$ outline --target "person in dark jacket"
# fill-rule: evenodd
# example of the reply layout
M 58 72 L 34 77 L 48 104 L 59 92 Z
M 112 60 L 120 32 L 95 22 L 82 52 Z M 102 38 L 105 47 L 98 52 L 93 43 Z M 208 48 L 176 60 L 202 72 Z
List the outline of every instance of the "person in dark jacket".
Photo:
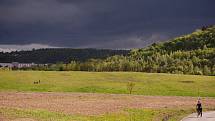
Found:
M 202 118 L 202 105 L 199 97 L 197 104 L 196 103 L 197 116 L 198 118 L 199 114 Z

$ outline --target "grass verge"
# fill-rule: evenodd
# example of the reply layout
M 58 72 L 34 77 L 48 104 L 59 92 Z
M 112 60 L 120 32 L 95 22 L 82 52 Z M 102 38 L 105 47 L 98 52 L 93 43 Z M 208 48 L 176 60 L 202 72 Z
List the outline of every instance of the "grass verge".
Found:
M 51 112 L 44 110 L 30 110 L 14 108 L 0 108 L 0 115 L 10 120 L 15 119 L 19 119 L 26 118 L 31 119 L 37 121 L 163 121 L 161 120 L 166 121 L 166 120 L 171 121 L 178 121 L 188 114 L 192 113 L 193 111 L 192 109 L 188 109 L 184 110 L 180 109 L 125 109 L 125 110 L 121 112 L 108 114 L 96 116 L 91 116 L 75 115 L 71 115 L 55 112 Z

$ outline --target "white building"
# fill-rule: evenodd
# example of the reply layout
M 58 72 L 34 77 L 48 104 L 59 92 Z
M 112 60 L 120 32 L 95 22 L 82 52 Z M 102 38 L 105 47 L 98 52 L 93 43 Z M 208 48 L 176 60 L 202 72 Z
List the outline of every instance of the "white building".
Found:
M 11 63 L 0 63 L 0 67 L 6 67 L 15 68 L 13 67 L 18 68 L 27 68 L 38 65 L 34 63 L 23 63 L 13 62 Z
M 13 66 L 13 64 L 11 63 L 0 63 L 0 67 L 7 67 L 12 68 Z

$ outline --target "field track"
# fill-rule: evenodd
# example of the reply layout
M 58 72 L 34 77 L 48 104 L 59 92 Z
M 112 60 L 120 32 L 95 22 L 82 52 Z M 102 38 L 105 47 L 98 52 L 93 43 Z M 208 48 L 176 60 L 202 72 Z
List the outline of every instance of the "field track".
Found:
M 187 108 L 191 107 L 195 107 L 196 98 L 192 97 L 187 97 L 165 96 L 146 96 L 134 95 L 104 94 L 82 93 L 25 93 L 5 92 L 0 92 L 0 107 L 22 108 L 23 109 L 43 109 L 51 111 L 62 112 L 68 114 L 73 114 L 92 115 L 96 115 L 113 112 L 117 112 L 122 110 L 126 108 L 154 108 L 152 109 L 161 108 L 181 108 L 185 107 Z M 215 107 L 215 98 L 203 98 L 202 101 L 204 107 L 211 107 L 211 106 Z
M 183 119 L 182 121 L 215 121 L 215 111 L 212 111 L 208 112 L 203 112 L 203 116 L 201 117 L 197 117 L 197 114 L 195 113 L 192 114 Z

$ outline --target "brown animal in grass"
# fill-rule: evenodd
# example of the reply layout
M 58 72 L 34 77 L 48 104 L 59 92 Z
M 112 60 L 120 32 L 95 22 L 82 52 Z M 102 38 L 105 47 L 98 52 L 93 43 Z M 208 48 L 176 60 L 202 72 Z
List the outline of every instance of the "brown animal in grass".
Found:
M 34 81 L 34 84 L 40 84 L 40 80 L 38 81 Z

